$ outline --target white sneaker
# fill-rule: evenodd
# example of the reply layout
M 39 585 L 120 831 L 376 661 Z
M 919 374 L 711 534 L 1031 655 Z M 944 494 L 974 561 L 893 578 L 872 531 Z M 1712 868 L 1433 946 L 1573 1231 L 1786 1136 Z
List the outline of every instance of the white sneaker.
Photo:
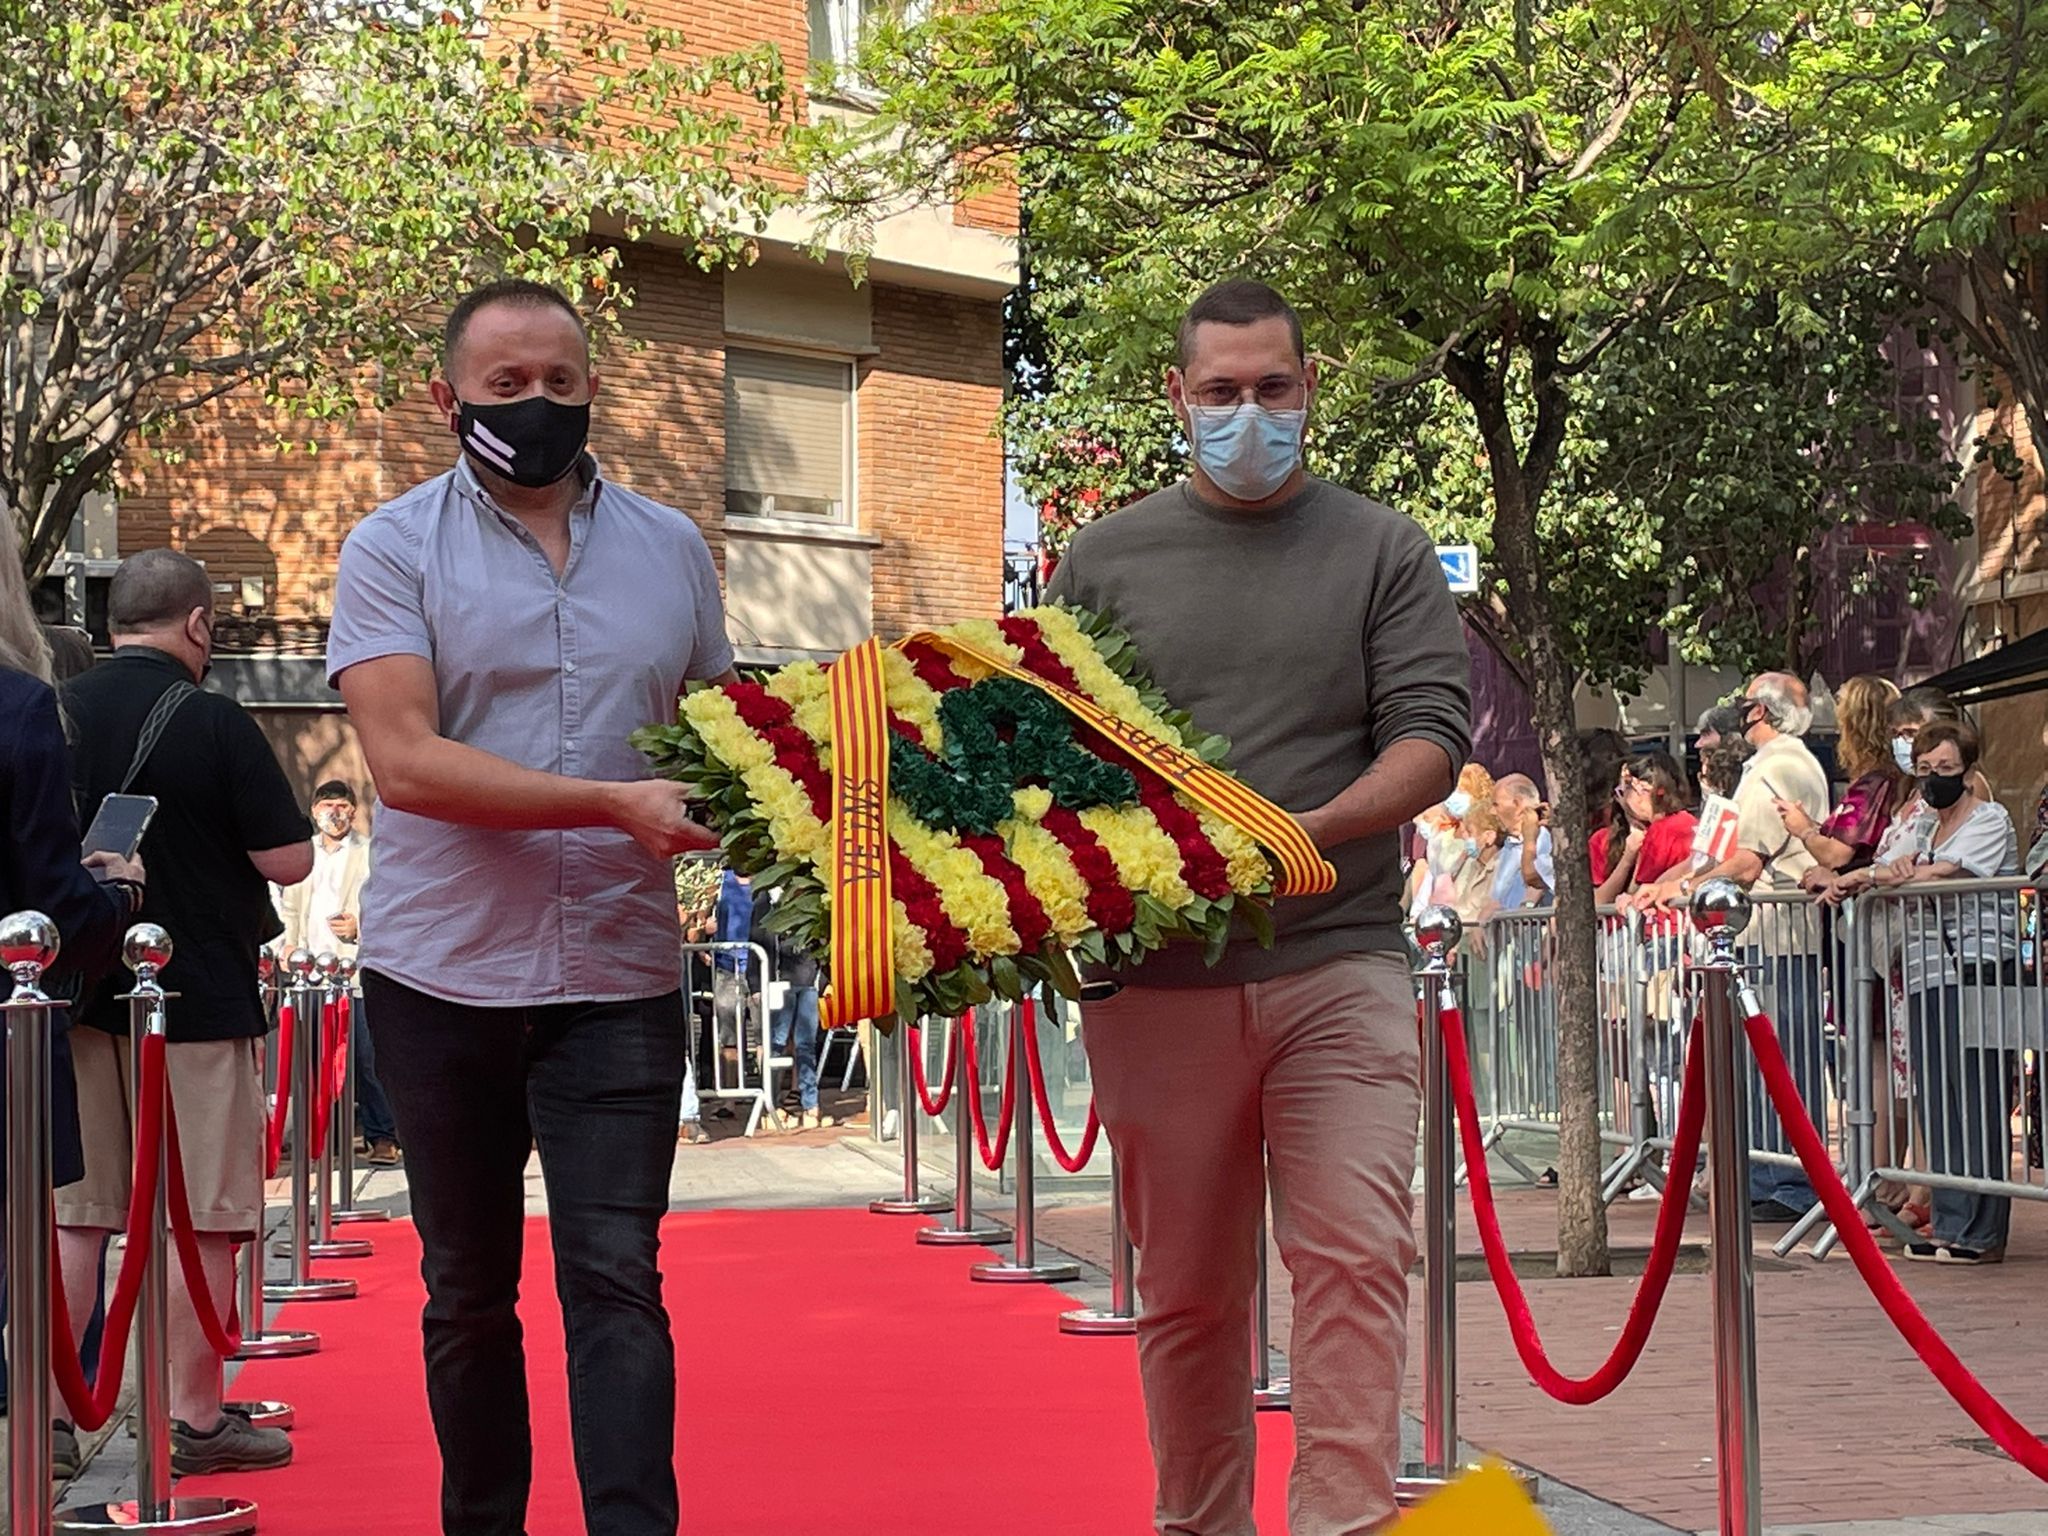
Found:
M 1662 1200 L 1662 1191 L 1652 1184 L 1645 1182 L 1629 1191 L 1626 1198 L 1633 1202 L 1655 1202 Z

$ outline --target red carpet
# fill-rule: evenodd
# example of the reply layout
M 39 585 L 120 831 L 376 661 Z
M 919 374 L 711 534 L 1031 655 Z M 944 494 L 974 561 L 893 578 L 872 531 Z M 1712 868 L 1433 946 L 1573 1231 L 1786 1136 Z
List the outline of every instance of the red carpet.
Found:
M 1046 1288 L 970 1284 L 966 1271 L 984 1252 L 917 1247 L 914 1219 L 821 1210 L 673 1215 L 664 1226 L 665 1298 L 677 1325 L 681 1400 L 677 1460 L 687 1536 L 1139 1536 L 1149 1529 L 1150 1468 L 1131 1340 L 1066 1338 L 1054 1326 L 1065 1300 Z M 257 1499 L 264 1536 L 354 1536 L 438 1531 L 438 1474 L 418 1345 L 418 1242 L 409 1223 L 365 1228 L 378 1247 L 374 1259 L 320 1268 L 360 1279 L 358 1300 L 287 1307 L 284 1318 L 322 1333 L 325 1349 L 305 1359 L 253 1362 L 233 1383 L 235 1397 L 285 1399 L 297 1407 L 296 1462 L 286 1471 L 181 1481 L 181 1493 L 234 1492 Z M 583 1528 L 568 1440 L 562 1333 L 544 1222 L 530 1224 L 524 1307 L 537 1447 L 529 1536 L 576 1536 Z M 1284 1533 L 1285 1477 L 1293 1442 L 1286 1415 L 1261 1415 L 1260 1528 Z

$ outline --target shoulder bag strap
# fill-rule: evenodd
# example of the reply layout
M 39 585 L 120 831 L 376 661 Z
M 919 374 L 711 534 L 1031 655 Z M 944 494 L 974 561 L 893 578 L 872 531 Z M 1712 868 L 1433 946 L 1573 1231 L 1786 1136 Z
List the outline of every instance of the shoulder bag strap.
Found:
M 152 754 L 171 718 L 185 701 L 200 691 L 190 682 L 179 680 L 171 684 L 158 698 L 144 722 L 139 735 L 134 755 L 117 792 L 126 794 Z

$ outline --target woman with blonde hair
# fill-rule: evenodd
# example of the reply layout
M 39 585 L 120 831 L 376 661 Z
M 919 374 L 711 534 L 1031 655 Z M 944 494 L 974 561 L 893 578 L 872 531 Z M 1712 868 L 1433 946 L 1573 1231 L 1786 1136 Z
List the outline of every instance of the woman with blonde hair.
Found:
M 1836 697 L 1838 731 L 1837 760 L 1850 782 L 1832 814 L 1821 822 L 1793 803 L 1779 798 L 1776 805 L 1788 835 L 1802 843 L 1818 867 L 1808 887 L 1824 882 L 1826 878 L 1870 865 L 1889 825 L 1912 792 L 1912 780 L 1895 762 L 1890 717 L 1900 693 L 1890 681 L 1873 675 L 1860 675 L 1845 682 Z

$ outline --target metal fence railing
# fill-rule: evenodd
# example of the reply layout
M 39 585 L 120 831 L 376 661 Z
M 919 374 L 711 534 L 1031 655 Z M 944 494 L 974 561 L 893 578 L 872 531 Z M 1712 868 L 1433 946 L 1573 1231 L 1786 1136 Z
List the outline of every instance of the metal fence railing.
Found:
M 1753 893 L 1756 914 L 1740 954 L 1763 1010 L 1771 1017 L 1810 1116 L 1861 1206 L 1886 1223 L 1905 1186 L 1926 1193 L 1940 1215 L 1936 1232 L 1966 1247 L 2002 1247 L 2009 1199 L 2048 1200 L 2040 1077 L 2048 1049 L 2048 992 L 2036 930 L 2041 897 L 2031 881 L 1953 879 L 1876 889 L 1830 907 L 1799 893 Z M 1600 910 L 1595 995 L 1601 1054 L 1598 1126 L 1612 1152 L 1602 1190 L 1610 1201 L 1635 1182 L 1694 1172 L 1666 1169 L 1680 1070 L 1692 1020 L 1695 937 L 1681 914 Z M 1553 909 L 1501 913 L 1468 937 L 1457 983 L 1466 999 L 1486 1146 L 1525 1179 L 1537 1179 L 1528 1138 L 1556 1135 L 1559 1123 Z M 1824 1222 L 1768 1095 L 1752 1077 L 1750 1149 L 1752 1197 L 1806 1213 L 1777 1246 L 1787 1252 Z

